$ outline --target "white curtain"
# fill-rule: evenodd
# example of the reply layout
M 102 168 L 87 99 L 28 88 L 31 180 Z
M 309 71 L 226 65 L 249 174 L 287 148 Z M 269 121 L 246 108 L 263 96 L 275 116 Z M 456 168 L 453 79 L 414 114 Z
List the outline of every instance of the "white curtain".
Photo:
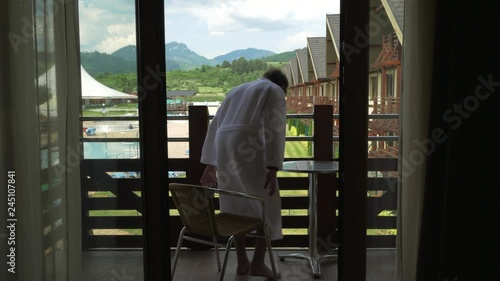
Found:
M 426 159 L 425 147 L 427 143 L 432 77 L 434 38 L 434 22 L 435 0 L 421 0 L 417 1 L 405 0 L 404 44 L 403 49 L 403 90 L 401 107 L 401 128 L 400 173 L 398 207 L 397 262 L 397 280 L 406 281 L 416 281 L 416 274 L 421 222 L 424 185 L 425 181 Z
M 2 39 L 0 45 L 0 77 L 2 96 L 0 126 L 0 150 L 1 154 L 0 171 L 3 180 L 7 178 L 7 171 L 15 171 L 16 224 L 15 233 L 16 244 L 15 275 L 6 270 L 15 264 L 7 264 L 6 253 L 2 253 L 0 280 L 79 280 L 81 242 L 80 185 L 79 164 L 81 152 L 79 141 L 80 80 L 77 0 L 7 0 L 0 12 L 0 28 Z M 0 215 L 1 233 L 6 229 L 6 201 L 2 195 Z M 2 252 L 6 235 L 12 237 L 12 232 L 0 235 Z

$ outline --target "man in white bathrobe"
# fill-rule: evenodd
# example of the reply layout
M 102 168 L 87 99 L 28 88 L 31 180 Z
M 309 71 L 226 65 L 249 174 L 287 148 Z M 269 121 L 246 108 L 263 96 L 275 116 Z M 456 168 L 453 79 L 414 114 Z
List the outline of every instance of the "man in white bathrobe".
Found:
M 232 89 L 226 96 L 214 117 L 209 127 L 203 148 L 201 162 L 207 165 L 201 180 L 201 185 L 252 194 L 262 197 L 265 201 L 267 221 L 271 240 L 282 239 L 281 202 L 276 174 L 278 170 L 282 168 L 284 158 L 286 115 L 285 95 L 288 84 L 286 76 L 278 69 L 271 69 L 266 72 L 261 79 L 240 85 Z M 273 273 L 264 263 L 266 244 L 263 239 L 256 239 L 255 252 L 251 263 L 248 259 L 245 248 L 245 237 L 235 237 L 235 241 L 238 263 L 237 274 L 246 274 L 249 270 L 251 275 L 265 277 L 272 280 Z M 255 200 L 228 198 L 220 197 L 220 211 L 249 216 L 261 216 L 262 211 L 259 203 Z

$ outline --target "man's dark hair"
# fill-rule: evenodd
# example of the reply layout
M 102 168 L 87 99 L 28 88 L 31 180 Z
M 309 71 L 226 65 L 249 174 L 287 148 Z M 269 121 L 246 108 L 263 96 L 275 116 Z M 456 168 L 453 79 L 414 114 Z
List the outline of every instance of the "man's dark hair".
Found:
M 263 77 L 268 79 L 282 88 L 285 94 L 286 94 L 288 86 L 289 85 L 287 77 L 285 75 L 280 69 L 276 68 L 271 68 L 263 74 Z

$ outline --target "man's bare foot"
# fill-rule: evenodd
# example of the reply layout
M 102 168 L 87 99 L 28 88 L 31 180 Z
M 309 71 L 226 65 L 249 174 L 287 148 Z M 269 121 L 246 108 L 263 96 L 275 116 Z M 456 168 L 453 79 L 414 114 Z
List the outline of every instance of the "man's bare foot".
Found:
M 254 267 L 253 263 L 250 270 L 250 275 L 255 276 L 257 276 L 266 278 L 266 280 L 274 280 L 274 276 L 272 270 L 270 269 L 265 265 L 261 265 L 259 266 L 255 265 Z M 279 273 L 277 273 L 277 279 L 281 279 L 281 274 Z
M 236 271 L 236 272 L 238 275 L 242 275 L 247 274 L 249 270 L 251 267 L 251 262 L 247 262 L 246 264 L 242 265 L 238 265 Z

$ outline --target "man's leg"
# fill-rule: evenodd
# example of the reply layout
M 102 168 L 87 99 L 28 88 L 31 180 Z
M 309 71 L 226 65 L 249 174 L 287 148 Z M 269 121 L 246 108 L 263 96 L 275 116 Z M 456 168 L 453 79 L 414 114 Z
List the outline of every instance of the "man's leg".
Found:
M 250 267 L 250 262 L 247 255 L 246 250 L 246 236 L 235 236 L 235 242 L 234 240 L 237 257 L 237 261 L 238 265 L 236 271 L 238 275 L 245 274 L 249 271 Z
M 264 277 L 267 279 L 274 279 L 273 273 L 271 269 L 265 265 L 264 261 L 267 249 L 267 245 L 265 239 L 256 239 L 254 255 L 252 260 L 250 272 L 251 275 Z M 261 229 L 257 234 L 263 236 L 263 232 Z

